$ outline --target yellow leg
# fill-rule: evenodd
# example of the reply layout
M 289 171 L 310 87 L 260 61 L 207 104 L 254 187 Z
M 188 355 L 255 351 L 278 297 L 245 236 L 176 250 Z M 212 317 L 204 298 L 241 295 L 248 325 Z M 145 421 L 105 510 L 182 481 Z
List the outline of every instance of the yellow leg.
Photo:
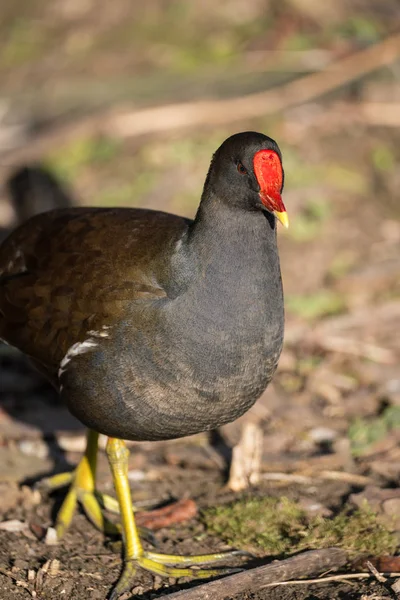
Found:
M 42 480 L 38 486 L 48 491 L 52 491 L 70 485 L 70 487 L 57 516 L 56 523 L 57 538 L 61 538 L 70 525 L 79 503 L 90 521 L 100 530 L 109 535 L 121 535 L 122 530 L 120 524 L 114 524 L 104 516 L 103 510 L 117 514 L 120 512 L 118 500 L 95 489 L 98 442 L 98 433 L 88 429 L 86 451 L 74 472 L 61 473 Z M 140 528 L 140 532 L 144 539 L 154 546 L 156 545 L 156 540 L 152 532 L 144 528 Z
M 60 540 L 68 528 L 77 509 L 78 503 L 81 505 L 89 519 L 97 528 L 106 533 L 112 534 L 116 534 L 120 533 L 120 529 L 106 518 L 103 514 L 98 495 L 103 499 L 103 504 L 109 509 L 113 507 L 112 500 L 108 496 L 98 493 L 95 488 L 98 442 L 98 433 L 88 429 L 87 440 L 87 444 L 85 453 L 74 472 L 58 474 L 43 481 L 41 485 L 47 489 L 52 490 L 69 485 L 70 487 L 66 497 L 63 502 L 56 519 L 56 528 L 57 536 Z
M 248 554 L 240 551 L 236 551 L 193 556 L 165 555 L 144 550 L 139 535 L 135 520 L 128 478 L 128 460 L 129 452 L 124 441 L 114 438 L 108 438 L 106 450 L 112 473 L 117 497 L 120 509 L 122 530 L 124 545 L 124 566 L 121 576 L 111 594 L 110 600 L 116 600 L 119 595 L 129 590 L 133 586 L 135 573 L 138 566 L 162 576 L 177 578 L 181 577 L 192 576 L 205 578 L 232 572 L 232 569 L 203 569 L 193 570 L 189 568 L 176 568 L 168 565 L 174 565 L 178 564 L 189 566 L 211 563 L 234 556 Z

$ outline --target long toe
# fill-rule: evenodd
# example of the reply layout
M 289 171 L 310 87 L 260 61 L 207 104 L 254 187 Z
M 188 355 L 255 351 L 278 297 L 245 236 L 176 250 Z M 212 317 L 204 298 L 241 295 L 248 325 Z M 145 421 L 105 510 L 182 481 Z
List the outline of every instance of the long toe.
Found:
M 226 551 L 218 553 L 194 555 L 190 556 L 164 554 L 148 551 L 144 553 L 145 557 L 163 565 L 172 565 L 191 566 L 211 564 L 224 560 L 228 560 L 240 556 L 251 558 L 253 556 L 246 551 L 238 550 L 233 550 L 231 551 Z
M 56 528 L 57 538 L 61 539 L 66 531 L 70 525 L 73 517 L 76 511 L 77 505 L 77 493 L 75 487 L 71 486 L 62 504 L 57 516 L 56 523 Z
M 122 573 L 114 588 L 113 588 L 109 597 L 109 600 L 117 600 L 119 596 L 125 592 L 130 590 L 134 586 L 135 582 L 135 578 L 137 567 L 136 561 L 125 561 Z
M 86 515 L 95 527 L 104 533 L 110 535 L 119 535 L 121 532 L 121 527 L 113 523 L 105 516 L 102 508 L 97 498 L 97 493 L 79 489 L 77 490 L 78 500 Z
M 142 568 L 163 577 L 181 578 L 182 577 L 207 578 L 238 572 L 243 569 L 237 568 L 204 569 L 175 567 L 168 566 L 167 564 L 159 562 L 143 556 L 137 559 L 137 564 Z
M 65 472 L 59 473 L 49 477 L 44 478 L 39 481 L 35 484 L 35 488 L 41 491 L 47 492 L 51 492 L 64 487 L 70 485 L 73 479 L 74 475 L 74 470 L 69 472 Z
M 104 511 L 114 508 L 111 497 L 108 497 L 109 500 L 106 506 L 99 499 L 102 495 L 95 490 L 91 490 L 85 489 L 77 479 L 74 472 L 69 473 L 61 473 L 51 477 L 44 479 L 37 485 L 38 489 L 50 492 L 69 485 L 69 489 L 56 518 L 56 528 L 58 540 L 62 537 L 70 525 L 79 503 L 82 507 L 84 512 L 93 525 L 102 532 L 109 535 L 121 535 L 121 527 L 113 523 L 105 516 Z

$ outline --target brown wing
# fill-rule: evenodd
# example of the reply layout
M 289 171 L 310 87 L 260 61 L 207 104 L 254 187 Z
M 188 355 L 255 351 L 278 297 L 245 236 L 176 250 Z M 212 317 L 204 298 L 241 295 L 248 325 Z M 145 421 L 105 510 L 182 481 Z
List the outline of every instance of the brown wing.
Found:
M 49 212 L 33 218 L 10 235 L 0 247 L 0 337 L 29 355 L 37 363 L 41 364 L 49 375 L 56 371 L 61 360 L 71 345 L 87 338 L 87 332 L 112 325 L 129 312 L 129 304 L 139 300 L 160 298 L 166 295 L 162 284 L 168 264 L 169 251 L 187 228 L 187 220 L 164 213 L 134 209 L 95 209 L 76 208 Z

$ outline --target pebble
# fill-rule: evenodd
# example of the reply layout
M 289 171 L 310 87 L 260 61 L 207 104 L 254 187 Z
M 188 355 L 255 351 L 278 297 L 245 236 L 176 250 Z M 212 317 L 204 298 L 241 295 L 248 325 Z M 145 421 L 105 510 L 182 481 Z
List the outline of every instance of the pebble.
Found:
M 57 545 L 58 541 L 56 530 L 55 528 L 51 527 L 49 527 L 46 532 L 45 541 L 46 545 Z
M 318 443 L 327 442 L 331 442 L 335 440 L 338 436 L 338 432 L 330 428 L 326 427 L 317 427 L 309 430 L 309 435 L 314 442 Z

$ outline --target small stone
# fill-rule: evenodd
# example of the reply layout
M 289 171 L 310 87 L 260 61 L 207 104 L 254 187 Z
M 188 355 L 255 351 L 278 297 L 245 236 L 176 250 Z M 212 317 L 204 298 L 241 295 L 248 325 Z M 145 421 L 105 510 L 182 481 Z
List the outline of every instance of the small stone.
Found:
M 50 561 L 48 569 L 48 573 L 49 577 L 55 577 L 59 574 L 60 570 L 60 562 L 58 559 L 54 559 Z
M 143 586 L 139 585 L 138 585 L 131 590 L 131 594 L 136 595 L 140 595 L 144 593 L 145 589 Z
M 19 533 L 22 532 L 28 528 L 28 527 L 27 523 L 16 519 L 11 519 L 13 520 L 3 521 L 0 525 L 0 529 L 4 531 L 15 533 Z
M 30 456 L 34 456 L 38 458 L 43 459 L 47 458 L 49 453 L 48 446 L 41 440 L 21 440 L 18 444 L 20 451 L 24 454 Z
M 85 435 L 76 435 L 72 436 L 62 435 L 57 435 L 57 443 L 61 449 L 67 452 L 72 452 L 81 453 L 85 451 L 86 447 L 87 440 Z
M 391 587 L 392 589 L 395 593 L 396 594 L 400 595 L 400 578 L 398 579 L 397 579 Z
M 315 427 L 309 431 L 309 435 L 313 441 L 317 443 L 330 442 L 334 441 L 338 436 L 338 432 L 330 428 L 326 427 Z
M 57 545 L 58 541 L 56 530 L 55 528 L 51 527 L 49 527 L 46 532 L 45 541 L 46 545 Z
M 146 477 L 145 471 L 134 469 L 129 471 L 128 472 L 128 477 L 129 481 L 137 482 L 139 481 L 143 481 Z
M 396 531 L 400 531 L 400 498 L 389 498 L 383 502 L 383 510 L 384 514 L 388 516 L 391 521 L 391 528 Z

